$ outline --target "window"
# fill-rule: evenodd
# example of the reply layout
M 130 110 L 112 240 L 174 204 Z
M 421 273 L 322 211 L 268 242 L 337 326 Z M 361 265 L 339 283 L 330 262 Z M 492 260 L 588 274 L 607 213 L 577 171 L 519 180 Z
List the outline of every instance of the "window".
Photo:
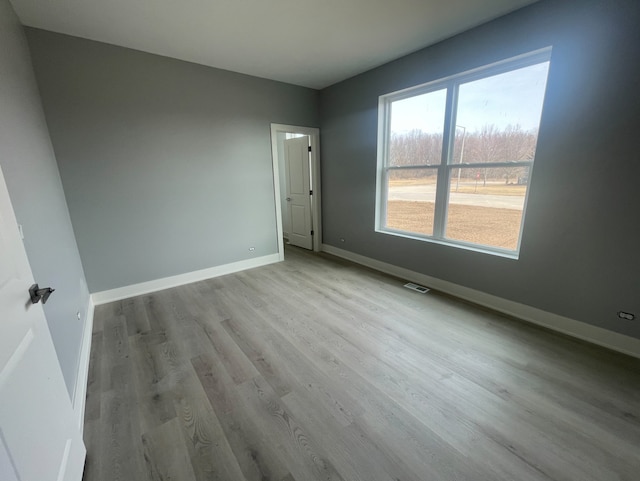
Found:
M 430 83 L 380 97 L 379 118 L 377 216 L 376 231 L 445 243 L 516 257 L 518 253 L 531 172 L 534 160 L 551 52 L 549 48 Z

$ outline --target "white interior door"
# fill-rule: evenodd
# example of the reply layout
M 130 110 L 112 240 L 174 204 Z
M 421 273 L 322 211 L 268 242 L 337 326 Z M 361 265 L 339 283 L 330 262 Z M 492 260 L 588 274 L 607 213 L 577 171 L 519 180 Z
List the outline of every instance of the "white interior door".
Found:
M 311 192 L 309 146 L 309 136 L 285 140 L 286 192 L 287 196 L 288 212 L 290 219 L 289 243 L 307 249 L 313 249 L 311 206 Z
M 33 278 L 18 228 L 2 172 L 0 169 L 0 480 L 21 481 L 81 481 L 85 455 L 85 449 L 79 427 L 74 421 L 72 407 L 64 382 L 41 304 L 31 304 L 28 289 L 33 283 Z

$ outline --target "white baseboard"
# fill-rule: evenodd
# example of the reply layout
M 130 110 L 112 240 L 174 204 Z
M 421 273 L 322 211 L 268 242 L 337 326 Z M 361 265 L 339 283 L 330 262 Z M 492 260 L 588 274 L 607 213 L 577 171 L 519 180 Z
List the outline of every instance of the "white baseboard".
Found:
M 272 254 L 265 256 L 236 262 L 213 267 L 178 275 L 154 280 L 109 290 L 92 293 L 91 297 L 94 305 L 98 305 L 174 287 L 233 273 L 278 262 L 282 260 L 280 254 Z
M 640 339 L 634 338 L 536 308 L 505 299 L 400 267 L 325 244 L 322 244 L 322 251 L 400 278 L 414 282 L 514 317 L 598 345 L 635 357 L 640 358 Z
M 90 298 L 85 320 L 83 332 L 76 380 L 72 402 L 73 409 L 80 432 L 83 432 L 88 377 L 93 328 L 94 308 L 94 304 Z

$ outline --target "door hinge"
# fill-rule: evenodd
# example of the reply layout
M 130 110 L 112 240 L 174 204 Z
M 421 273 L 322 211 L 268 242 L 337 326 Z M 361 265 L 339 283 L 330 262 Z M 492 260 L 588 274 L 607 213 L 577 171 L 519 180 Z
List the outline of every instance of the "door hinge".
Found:
M 308 152 L 312 152 L 312 147 L 310 146 L 308 146 Z
M 314 231 L 312 229 L 310 234 L 313 236 L 314 235 Z
M 313 190 L 310 190 L 309 193 L 309 195 L 313 195 Z

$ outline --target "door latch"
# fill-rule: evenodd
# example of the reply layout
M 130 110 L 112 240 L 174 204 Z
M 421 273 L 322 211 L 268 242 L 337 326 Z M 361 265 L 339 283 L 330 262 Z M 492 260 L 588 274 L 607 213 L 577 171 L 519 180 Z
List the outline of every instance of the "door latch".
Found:
M 37 283 L 30 287 L 29 291 L 31 303 L 36 304 L 41 301 L 45 305 L 49 297 L 55 290 L 49 287 L 44 288 L 40 288 Z

